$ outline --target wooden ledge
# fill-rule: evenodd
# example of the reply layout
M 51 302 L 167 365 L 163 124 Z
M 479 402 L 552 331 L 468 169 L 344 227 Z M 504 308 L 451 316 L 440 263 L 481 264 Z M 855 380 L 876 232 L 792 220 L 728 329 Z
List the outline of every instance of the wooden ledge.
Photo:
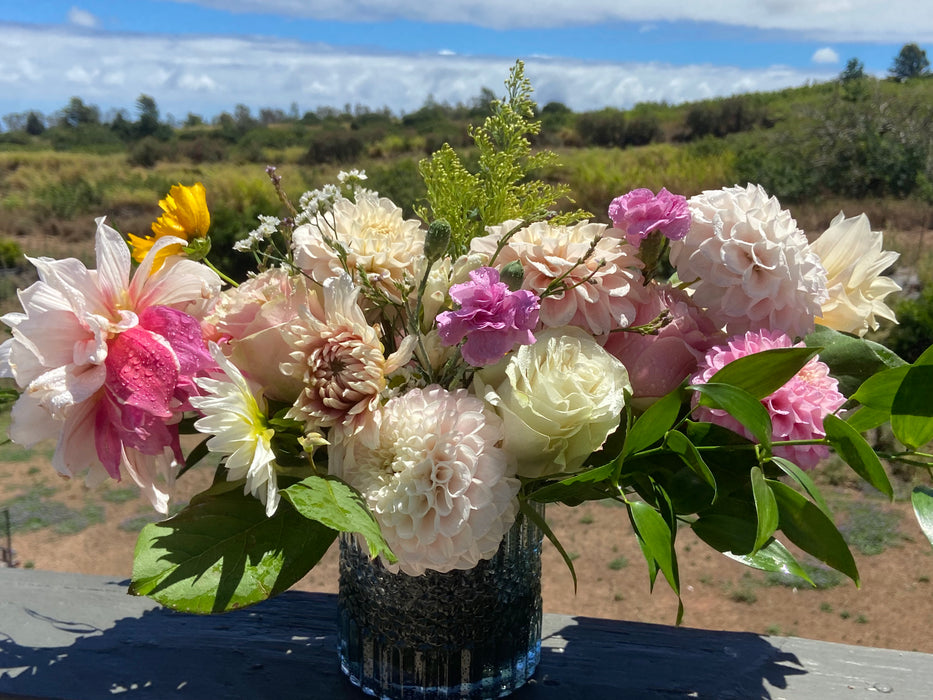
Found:
M 291 592 L 250 608 L 220 616 L 185 615 L 164 609 L 152 600 L 126 595 L 126 582 L 99 576 L 0 568 L 0 697 L 90 700 L 125 695 L 131 698 L 310 698 L 356 700 L 365 697 L 343 678 L 336 663 L 335 595 Z M 928 695 L 933 685 L 933 655 L 777 637 L 545 614 L 542 661 L 532 682 L 512 696 L 515 700 L 689 697 L 746 700 L 752 698 L 816 699 L 893 697 L 914 700 Z

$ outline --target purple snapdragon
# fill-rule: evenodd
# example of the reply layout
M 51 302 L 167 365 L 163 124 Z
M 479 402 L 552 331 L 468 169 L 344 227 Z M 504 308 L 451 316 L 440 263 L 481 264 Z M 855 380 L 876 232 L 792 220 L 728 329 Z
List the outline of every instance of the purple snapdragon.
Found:
M 462 356 L 470 365 L 478 367 L 489 365 L 498 361 L 517 344 L 532 344 L 536 341 L 532 331 L 539 323 L 539 298 L 530 290 L 510 291 L 507 285 L 500 281 L 499 271 L 487 266 L 470 272 L 471 281 L 450 287 L 450 297 L 461 306 L 459 310 L 442 312 L 437 318 L 438 332 L 442 343 L 446 346 L 456 345 L 466 336 L 466 340 L 461 349 Z

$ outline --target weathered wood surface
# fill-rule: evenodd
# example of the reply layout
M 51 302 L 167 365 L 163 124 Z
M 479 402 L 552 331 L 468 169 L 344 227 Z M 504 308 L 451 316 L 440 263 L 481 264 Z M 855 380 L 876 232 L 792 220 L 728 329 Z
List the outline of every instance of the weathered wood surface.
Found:
M 341 676 L 336 660 L 335 599 L 333 595 L 292 592 L 251 608 L 221 616 L 195 616 L 170 612 L 148 599 L 126 596 L 126 583 L 111 578 L 17 569 L 0 569 L 0 697 L 78 699 L 114 698 L 292 698 L 358 700 L 363 696 Z M 513 695 L 514 700 L 617 698 L 813 699 L 894 697 L 914 700 L 933 697 L 933 655 L 783 638 L 546 614 L 541 665 L 531 683 Z

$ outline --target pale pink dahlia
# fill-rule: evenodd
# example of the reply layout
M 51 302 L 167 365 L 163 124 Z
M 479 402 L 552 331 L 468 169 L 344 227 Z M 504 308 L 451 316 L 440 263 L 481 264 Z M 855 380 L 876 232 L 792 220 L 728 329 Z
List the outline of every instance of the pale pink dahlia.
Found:
M 185 242 L 169 236 L 156 242 L 132 277 L 130 253 L 120 234 L 99 220 L 96 235 L 97 269 L 87 269 L 78 259 L 32 259 L 40 280 L 19 294 L 25 313 L 8 313 L 2 320 L 12 328 L 13 337 L 0 347 L 0 376 L 13 377 L 24 392 L 13 407 L 10 438 L 28 447 L 44 439 L 58 438 L 53 465 L 65 477 L 88 471 L 88 482 L 95 483 L 108 475 L 118 480 L 124 468 L 161 512 L 165 512 L 177 460 L 181 460 L 176 423 L 194 390 L 193 378 L 213 364 L 202 341 L 199 321 L 183 312 L 219 291 L 220 281 L 206 266 L 188 259 L 169 257 L 164 265 L 150 275 L 154 261 L 163 247 Z M 165 486 L 156 483 L 157 476 L 164 478 Z
M 419 575 L 428 569 L 444 572 L 470 568 L 494 555 L 516 516 L 519 481 L 513 477 L 514 468 L 499 445 L 503 432 L 501 420 L 479 399 L 462 389 L 452 392 L 436 385 L 414 390 L 390 400 L 379 412 L 378 420 L 371 415 L 375 427 L 329 448 L 330 470 L 361 492 L 374 514 L 389 545 L 398 558 L 398 568 L 409 575 Z
M 636 305 L 644 296 L 640 271 L 642 265 L 634 248 L 606 235 L 606 224 L 582 222 L 571 226 L 558 226 L 536 221 L 512 235 L 493 263 L 498 270 L 514 261 L 520 262 L 524 273 L 522 287 L 539 295 L 554 281 L 561 277 L 568 289 L 562 293 L 542 299 L 539 313 L 541 322 L 546 327 L 577 326 L 596 336 L 604 335 L 614 329 L 631 325 L 636 313 Z M 471 252 L 482 254 L 489 260 L 501 238 L 518 225 L 519 221 L 508 221 L 487 229 L 488 235 L 471 240 Z M 583 264 L 578 264 L 598 237 L 595 249 Z
M 799 372 L 780 388 L 762 401 L 771 416 L 774 440 L 807 440 L 824 438 L 823 421 L 826 415 L 833 413 L 841 407 L 846 399 L 838 390 L 838 381 L 830 376 L 828 366 L 814 357 Z M 691 379 L 691 384 L 707 383 L 717 371 L 738 358 L 776 348 L 802 347 L 803 343 L 794 344 L 786 334 L 763 330 L 758 333 L 748 332 L 710 350 Z M 820 445 L 797 445 L 793 446 L 779 446 L 774 449 L 775 455 L 788 458 L 803 468 L 810 469 L 828 455 L 828 448 Z M 724 426 L 747 437 L 752 437 L 739 422 L 722 410 L 698 407 L 696 415 L 699 420 Z
M 813 330 L 815 317 L 820 314 L 821 305 L 827 297 L 826 271 L 817 256 L 809 250 L 807 239 L 787 210 L 782 210 L 777 199 L 769 196 L 759 185 L 702 192 L 689 201 L 692 219 L 689 231 L 683 241 L 671 241 L 670 258 L 681 281 L 693 285 L 695 302 L 706 309 L 713 320 L 732 334 L 762 329 L 786 332 L 793 337 L 802 337 Z
M 418 220 L 405 220 L 401 209 L 386 198 L 380 198 L 371 193 L 359 193 L 356 203 L 342 198 L 335 201 L 332 211 L 319 214 L 309 223 L 298 227 L 293 233 L 293 246 L 297 266 L 318 283 L 346 271 L 365 275 L 372 286 L 394 303 L 402 303 L 414 277 L 414 268 L 423 252 L 425 234 Z M 346 254 L 346 269 L 338 254 L 338 245 Z
M 400 345 L 397 351 L 387 357 L 376 327 L 370 326 L 357 302 L 359 290 L 345 273 L 327 280 L 324 286 L 323 318 L 318 318 L 308 309 L 303 309 L 299 318 L 287 327 L 284 337 L 290 348 L 288 359 L 280 364 L 281 371 L 304 387 L 286 416 L 312 426 L 324 428 L 338 426 L 353 433 L 367 413 L 375 409 L 386 386 L 386 376 L 406 364 L 410 359 L 416 337 L 408 336 Z
M 524 289 L 511 292 L 505 283 L 500 282 L 499 273 L 495 268 L 484 267 L 470 272 L 471 282 L 454 285 L 450 288 L 450 295 L 454 302 L 460 305 L 460 309 L 441 313 L 437 318 L 438 333 L 444 346 L 456 345 L 465 335 L 467 339 L 461 349 L 462 357 L 470 364 L 477 367 L 496 363 L 517 344 L 530 344 L 536 342 L 532 331 L 538 324 L 539 301 L 533 292 Z
M 684 291 L 665 285 L 650 284 L 647 288 L 648 299 L 638 306 L 634 326 L 645 326 L 665 314 L 664 324 L 656 333 L 646 334 L 625 331 L 612 333 L 604 345 L 605 349 L 625 365 L 632 385 L 633 405 L 643 408 L 672 391 L 696 370 L 697 364 L 711 347 L 725 339 L 724 335 Z
M 625 232 L 627 241 L 634 246 L 639 247 L 641 241 L 654 231 L 659 231 L 669 240 L 681 240 L 686 234 L 690 225 L 690 214 L 686 199 L 681 195 L 675 195 L 662 187 L 656 196 L 650 189 L 640 188 L 615 198 L 611 203 L 608 212 L 615 227 Z

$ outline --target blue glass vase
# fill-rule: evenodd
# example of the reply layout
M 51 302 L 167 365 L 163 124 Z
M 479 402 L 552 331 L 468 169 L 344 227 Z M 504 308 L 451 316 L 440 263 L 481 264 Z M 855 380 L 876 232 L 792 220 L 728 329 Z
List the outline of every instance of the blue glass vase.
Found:
M 425 700 L 437 698 L 482 699 L 504 697 L 524 684 L 533 674 L 540 659 L 542 607 L 541 592 L 541 531 L 528 518 L 520 515 L 491 560 L 480 561 L 473 569 L 443 573 L 428 571 L 420 576 L 388 572 L 378 559 L 372 561 L 353 535 L 340 537 L 338 620 L 339 655 L 342 672 L 367 694 L 388 700 Z

